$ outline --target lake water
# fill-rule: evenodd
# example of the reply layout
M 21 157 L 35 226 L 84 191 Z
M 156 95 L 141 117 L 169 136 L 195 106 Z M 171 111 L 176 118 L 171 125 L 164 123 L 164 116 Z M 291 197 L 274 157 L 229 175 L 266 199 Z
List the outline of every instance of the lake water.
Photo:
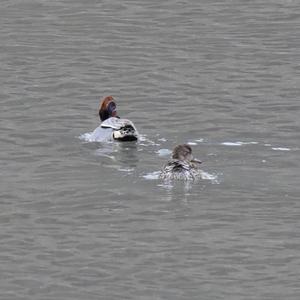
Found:
M 253 1 L 231 0 L 220 1 L 96 0 L 2 0 L 0 6 L 0 115 L 1 172 L 0 229 L 0 298 L 4 300 L 97 299 L 171 299 L 232 299 L 300 299 L 300 189 L 299 185 L 300 121 L 300 2 L 295 0 Z M 99 126 L 97 111 L 100 98 L 110 94 L 115 97 L 120 115 L 133 121 L 142 137 L 138 143 L 90 144 L 79 137 Z M 179 182 L 169 185 L 157 179 L 157 173 L 168 159 L 174 146 L 181 143 L 191 143 L 195 157 L 202 160 L 206 179 L 190 184 Z

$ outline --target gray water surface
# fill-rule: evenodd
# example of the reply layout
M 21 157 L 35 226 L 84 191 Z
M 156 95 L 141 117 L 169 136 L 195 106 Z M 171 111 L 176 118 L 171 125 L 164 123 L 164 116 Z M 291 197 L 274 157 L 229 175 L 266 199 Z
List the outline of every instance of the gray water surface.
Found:
M 299 200 L 300 106 L 300 2 L 295 0 L 253 1 L 232 0 L 220 1 L 136 1 L 2 0 L 0 6 L 0 143 L 1 147 L 0 158 L 0 296 L 0 300 L 109 299 L 214 299 L 300 299 L 300 204 Z M 111 144 L 90 143 L 79 138 L 99 125 L 97 111 L 100 98 L 110 94 L 115 97 L 120 115 L 133 121 L 143 138 L 137 143 Z M 176 144 L 191 143 L 195 156 L 202 160 L 207 179 L 189 185 L 178 182 L 170 186 L 159 180 L 156 175 Z

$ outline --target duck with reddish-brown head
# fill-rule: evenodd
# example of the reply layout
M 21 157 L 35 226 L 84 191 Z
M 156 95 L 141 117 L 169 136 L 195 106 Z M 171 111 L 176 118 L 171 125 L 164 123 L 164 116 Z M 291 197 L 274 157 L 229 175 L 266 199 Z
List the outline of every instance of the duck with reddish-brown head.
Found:
M 102 123 L 92 133 L 92 140 L 101 142 L 106 141 L 111 141 L 115 140 L 120 141 L 136 141 L 138 138 L 138 133 L 134 125 L 130 120 L 126 119 L 120 118 L 117 113 L 116 104 L 114 98 L 111 96 L 107 96 L 102 99 L 99 108 L 99 116 Z
M 191 146 L 187 144 L 182 144 L 175 147 L 172 153 L 172 157 L 163 168 L 160 175 L 160 178 L 167 180 L 179 179 L 180 180 L 191 180 L 193 181 L 201 176 L 201 172 L 200 168 L 201 161 L 193 157 L 192 152 Z

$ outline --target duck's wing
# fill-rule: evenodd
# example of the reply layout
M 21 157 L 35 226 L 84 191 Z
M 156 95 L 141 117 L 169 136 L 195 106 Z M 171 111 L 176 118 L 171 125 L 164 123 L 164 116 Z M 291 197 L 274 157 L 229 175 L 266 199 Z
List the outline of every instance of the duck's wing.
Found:
M 118 130 L 127 126 L 131 126 L 132 127 L 136 130 L 135 126 L 134 126 L 133 122 L 127 119 L 118 118 L 114 117 L 111 117 L 101 123 L 101 127 L 104 128 L 111 128 L 115 130 Z
M 168 180 L 176 179 L 183 180 L 192 180 L 192 181 L 196 179 L 198 175 L 198 171 L 195 169 L 193 165 L 189 164 L 189 162 L 175 159 L 171 159 L 163 168 L 161 172 L 160 177 L 160 178 Z
M 170 162 L 169 161 L 169 165 L 172 165 L 174 171 L 179 171 L 183 169 L 184 170 L 189 170 L 190 168 L 190 166 L 188 162 L 180 160 L 174 159 Z
M 124 141 L 134 141 L 138 139 L 138 133 L 132 121 L 131 121 L 127 119 L 122 119 L 114 117 L 112 117 L 108 119 L 101 123 L 101 127 L 104 128 L 109 128 L 113 129 L 113 137 L 115 140 Z
M 185 170 L 188 170 L 188 165 L 187 165 L 182 161 L 174 159 L 173 159 L 169 161 L 168 161 L 163 168 L 162 173 L 165 174 L 170 174 L 175 172 L 176 173 L 181 172 Z

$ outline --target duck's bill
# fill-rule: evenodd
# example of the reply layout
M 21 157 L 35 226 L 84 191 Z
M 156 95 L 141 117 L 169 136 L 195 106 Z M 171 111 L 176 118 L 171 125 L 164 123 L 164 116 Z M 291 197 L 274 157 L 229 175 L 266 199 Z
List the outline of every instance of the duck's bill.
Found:
M 203 162 L 198 159 L 194 158 L 190 161 L 192 162 L 200 164 Z

